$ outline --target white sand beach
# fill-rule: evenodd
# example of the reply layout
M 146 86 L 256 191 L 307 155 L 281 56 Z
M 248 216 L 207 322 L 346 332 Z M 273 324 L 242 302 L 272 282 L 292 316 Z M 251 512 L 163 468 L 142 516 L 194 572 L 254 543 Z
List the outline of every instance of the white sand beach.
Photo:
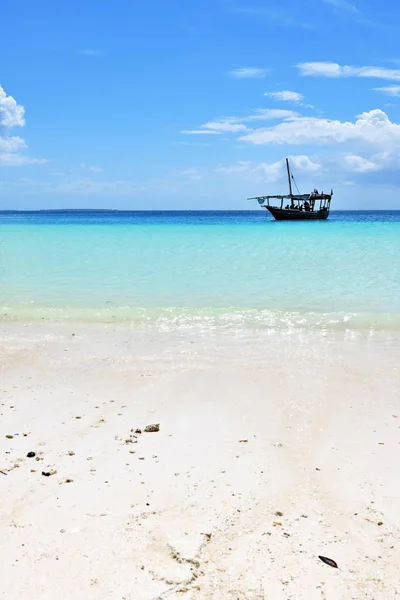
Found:
M 235 338 L 232 333 L 156 331 L 111 325 L 42 323 L 2 323 L 0 330 L 0 479 L 1 575 L 0 598 L 47 600 L 154 600 L 158 599 L 289 600 L 387 600 L 400 596 L 400 527 L 399 516 L 400 402 L 399 343 L 385 338 L 270 335 Z M 338 570 L 320 561 L 319 554 L 338 562 Z M 144 433 L 148 424 L 160 424 L 159 432 Z

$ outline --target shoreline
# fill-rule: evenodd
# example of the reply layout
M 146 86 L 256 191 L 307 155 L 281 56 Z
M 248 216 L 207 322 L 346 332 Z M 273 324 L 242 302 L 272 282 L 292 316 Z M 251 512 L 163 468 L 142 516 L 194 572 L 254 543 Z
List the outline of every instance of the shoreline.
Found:
M 202 331 L 219 329 L 233 333 L 239 331 L 243 333 L 264 335 L 269 334 L 283 335 L 287 334 L 336 335 L 400 335 L 400 313 L 383 311 L 379 312 L 354 311 L 350 310 L 333 312 L 279 309 L 224 307 L 180 307 L 176 306 L 166 307 L 98 307 L 94 308 L 77 306 L 39 306 L 31 307 L 14 305 L 0 308 L 0 324 L 11 324 L 30 327 L 31 325 L 55 327 L 91 326 L 125 328 L 130 328 L 138 331 L 146 329 L 177 331 L 188 329 Z
M 1 401 L 0 464 L 3 501 L 0 508 L 2 535 L 2 599 L 17 599 L 28 592 L 38 600 L 75 599 L 78 595 L 87 599 L 150 600 L 161 598 L 200 600 L 219 598 L 247 600 L 276 599 L 370 598 L 386 600 L 400 592 L 397 573 L 400 532 L 396 510 L 400 489 L 396 476 L 400 450 L 398 435 L 399 344 L 366 338 L 353 340 L 298 335 L 249 337 L 219 331 L 196 333 L 142 331 L 114 325 L 38 324 L 2 323 L 0 329 Z M 337 561 L 340 569 L 333 569 L 318 559 L 319 554 Z M 160 423 L 160 432 L 143 433 L 145 425 Z M 48 477 L 40 475 L 53 469 L 57 472 Z M 34 450 L 36 458 L 25 457 Z

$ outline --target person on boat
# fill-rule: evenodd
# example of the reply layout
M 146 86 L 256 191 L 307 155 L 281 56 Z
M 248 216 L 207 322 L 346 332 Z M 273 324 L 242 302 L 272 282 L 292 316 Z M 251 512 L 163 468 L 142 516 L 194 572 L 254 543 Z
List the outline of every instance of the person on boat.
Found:
M 303 211 L 303 206 L 301 205 L 300 204 L 299 211 Z
M 305 212 L 306 211 L 310 211 L 310 205 L 308 201 L 306 200 L 304 203 Z
M 291 210 L 295 209 L 295 206 L 293 200 L 291 203 L 290 209 L 293 209 Z
M 287 204 L 285 208 L 287 210 L 289 210 L 289 205 Z

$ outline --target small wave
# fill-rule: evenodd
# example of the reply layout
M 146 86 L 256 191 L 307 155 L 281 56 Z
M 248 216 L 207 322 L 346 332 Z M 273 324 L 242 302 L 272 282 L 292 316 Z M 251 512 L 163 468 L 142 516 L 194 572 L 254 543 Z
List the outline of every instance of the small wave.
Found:
M 183 307 L 155 308 L 109 307 L 105 308 L 55 307 L 48 307 L 31 304 L 20 305 L 4 306 L 0 308 L 0 319 L 10 321 L 31 321 L 76 322 L 128 324 L 132 326 L 160 328 L 164 331 L 182 329 L 216 330 L 221 329 L 240 331 L 253 330 L 280 331 L 288 333 L 302 330 L 371 332 L 378 331 L 400 331 L 400 313 L 313 312 L 261 309 L 220 308 L 216 309 L 210 308 L 195 309 Z

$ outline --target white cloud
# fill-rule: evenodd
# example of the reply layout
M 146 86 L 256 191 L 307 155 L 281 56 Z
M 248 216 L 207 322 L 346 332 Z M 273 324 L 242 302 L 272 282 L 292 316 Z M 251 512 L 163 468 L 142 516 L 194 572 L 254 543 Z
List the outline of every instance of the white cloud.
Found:
M 399 181 L 398 175 L 400 166 L 400 152 L 385 152 L 369 155 L 362 155 L 346 152 L 338 153 L 325 153 L 319 156 L 295 155 L 289 155 L 290 162 L 300 188 L 301 193 L 312 189 L 316 186 L 323 189 L 327 184 L 339 186 L 352 184 L 378 184 L 383 181 L 387 183 Z M 271 183 L 280 182 L 280 185 L 285 186 L 287 179 L 285 161 L 282 159 L 275 162 L 266 162 L 256 163 L 248 161 L 239 161 L 233 164 L 220 166 L 215 169 L 216 174 L 226 178 L 236 186 L 242 185 L 249 190 L 254 189 L 254 195 L 258 192 L 257 188 L 265 183 Z M 253 195 L 250 190 L 249 195 Z
M 313 173 L 321 170 L 322 168 L 320 163 L 312 160 L 306 155 L 295 155 L 289 157 L 291 163 L 294 167 L 300 171 L 305 172 Z
M 217 167 L 216 172 L 230 174 L 240 174 L 241 177 L 245 176 L 246 178 L 254 181 L 272 183 L 280 180 L 286 176 L 286 168 L 284 160 L 279 160 L 271 163 L 263 162 L 255 164 L 249 161 L 239 161 L 233 165 Z M 305 155 L 295 155 L 289 157 L 292 165 L 302 171 L 312 173 L 321 170 L 321 165 Z
M 231 70 L 229 73 L 231 76 L 238 79 L 263 78 L 267 75 L 268 71 L 267 69 L 256 67 L 241 67 Z
M 255 114 L 241 118 L 239 117 L 232 117 L 239 121 L 244 122 L 260 120 L 278 120 L 296 116 L 299 114 L 294 111 L 283 109 L 257 109 Z
M 195 135 L 210 134 L 219 135 L 223 132 L 214 130 L 207 129 L 202 129 L 198 130 L 184 130 L 180 132 L 184 134 Z
M 6 135 L 0 135 L 0 164 L 3 166 L 20 166 L 28 164 L 37 164 L 47 162 L 43 159 L 34 159 L 19 153 L 28 147 L 25 142 L 21 137 L 8 135 L 8 130 L 14 127 L 23 127 L 25 123 L 24 115 L 25 111 L 24 107 L 18 104 L 12 96 L 7 95 L 1 85 L 0 87 L 0 128 L 4 129 Z
M 15 136 L 11 137 L 0 137 L 0 152 L 12 153 L 17 152 L 27 147 L 24 140 L 21 137 Z
M 9 128 L 17 126 L 24 126 L 25 122 L 24 115 L 25 110 L 23 106 L 17 104 L 16 100 L 11 96 L 7 95 L 1 85 L 0 87 L 0 125 Z
M 257 109 L 255 114 L 242 117 L 233 116 L 220 118 L 216 121 L 211 121 L 201 125 L 199 129 L 193 130 L 184 130 L 180 133 L 187 134 L 212 134 L 235 133 L 243 132 L 252 130 L 246 127 L 243 123 L 251 121 L 266 120 L 278 120 L 297 116 L 298 113 L 290 110 L 280 109 Z
M 395 97 L 400 97 L 400 86 L 387 86 L 385 87 L 373 88 L 374 91 L 378 91 L 390 96 Z
M 239 138 L 259 145 L 266 144 L 314 144 L 318 145 L 343 143 L 353 141 L 367 144 L 383 146 L 387 145 L 400 144 L 400 125 L 390 121 L 386 113 L 379 109 L 375 109 L 358 116 L 354 123 L 313 117 L 291 117 L 272 127 L 255 130 Z
M 228 175 L 238 174 L 242 177 L 244 176 L 249 180 L 256 182 L 276 182 L 281 178 L 283 171 L 283 167 L 284 165 L 282 161 L 277 161 L 273 163 L 267 163 L 263 162 L 258 164 L 254 164 L 249 161 L 239 161 L 233 165 L 223 166 L 216 169 L 216 173 L 230 174 Z
M 305 63 L 300 63 L 297 65 L 301 75 L 306 76 L 318 76 L 332 78 L 349 77 L 372 78 L 400 81 L 400 69 L 390 69 L 383 67 L 367 66 L 357 67 L 342 65 L 332 62 L 307 62 Z
M 340 65 L 336 63 L 326 62 L 308 62 L 304 63 L 299 63 L 297 66 L 299 70 L 301 75 L 306 76 L 315 76 L 334 77 L 338 77 L 342 76 L 341 69 Z
M 273 182 L 277 181 L 281 178 L 283 169 L 283 161 L 277 161 L 273 163 L 261 163 L 257 166 L 257 170 L 261 172 L 262 179 L 267 182 Z
M 219 133 L 226 132 L 230 132 L 235 133 L 241 131 L 246 131 L 247 127 L 244 125 L 228 118 L 220 121 L 206 123 L 200 127 L 209 130 L 216 131 Z
M 360 14 L 360 12 L 355 5 L 354 5 L 346 0 L 321 0 L 324 2 L 331 5 L 338 10 L 347 12 Z
M 0 165 L 12 167 L 13 166 L 20 166 L 32 164 L 42 164 L 48 161 L 44 159 L 36 159 L 25 155 L 14 153 L 0 153 Z
M 297 92 L 286 90 L 275 92 L 268 92 L 264 94 L 265 96 L 272 97 L 274 100 L 287 102 L 300 103 L 303 99 L 303 95 Z
M 376 171 L 382 169 L 384 165 L 372 161 L 357 155 L 352 154 L 344 157 L 345 166 L 351 171 L 360 173 L 364 173 Z

